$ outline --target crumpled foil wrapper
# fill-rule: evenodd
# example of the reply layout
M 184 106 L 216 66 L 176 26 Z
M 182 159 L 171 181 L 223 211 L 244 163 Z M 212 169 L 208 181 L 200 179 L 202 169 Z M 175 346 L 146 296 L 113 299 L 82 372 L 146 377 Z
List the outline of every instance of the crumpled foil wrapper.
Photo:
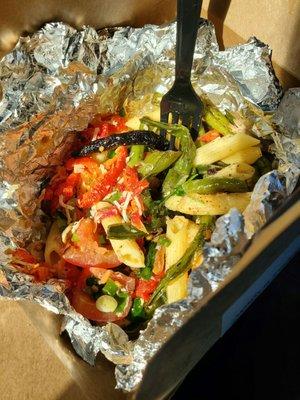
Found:
M 95 326 L 73 310 L 63 292 L 63 282 L 53 280 L 44 285 L 33 283 L 31 277 L 18 273 L 8 266 L 4 250 L 12 246 L 23 245 L 32 239 L 44 239 L 46 234 L 44 216 L 39 210 L 37 198 L 43 184 L 72 147 L 76 137 L 75 132 L 84 129 L 93 115 L 100 112 L 113 112 L 128 99 L 139 104 L 138 112 L 143 113 L 151 110 L 151 98 L 154 91 L 166 92 L 174 79 L 176 23 L 163 26 L 146 25 L 142 28 L 105 28 L 97 32 L 92 28 L 86 27 L 78 31 L 62 23 L 50 23 L 31 36 L 21 38 L 13 51 L 4 57 L 0 63 L 0 251 L 3 266 L 0 272 L 0 295 L 18 300 L 33 300 L 55 313 L 64 315 L 62 330 L 66 330 L 77 353 L 92 365 L 99 350 L 116 365 L 117 387 L 127 391 L 133 391 L 141 381 L 148 361 L 174 332 L 199 308 L 200 301 L 223 281 L 243 253 L 251 237 L 267 220 L 296 184 L 297 172 L 291 173 L 293 162 L 282 140 L 282 134 L 276 133 L 269 119 L 265 118 L 262 110 L 275 111 L 282 97 L 282 90 L 274 74 L 270 58 L 270 48 L 254 37 L 246 43 L 220 52 L 212 23 L 201 19 L 194 57 L 192 79 L 196 92 L 221 110 L 240 114 L 250 122 L 249 129 L 258 136 L 274 135 L 274 151 L 281 162 L 279 171 L 274 171 L 260 178 L 253 193 L 251 202 L 242 216 L 236 209 L 218 219 L 211 241 L 205 245 L 203 267 L 195 270 L 190 275 L 188 296 L 185 300 L 158 308 L 147 327 L 134 342 L 128 340 L 126 333 L 116 324 L 108 324 L 104 327 Z M 276 123 L 284 131 L 293 132 L 294 122 L 290 125 L 289 115 L 292 105 L 284 103 L 279 108 Z

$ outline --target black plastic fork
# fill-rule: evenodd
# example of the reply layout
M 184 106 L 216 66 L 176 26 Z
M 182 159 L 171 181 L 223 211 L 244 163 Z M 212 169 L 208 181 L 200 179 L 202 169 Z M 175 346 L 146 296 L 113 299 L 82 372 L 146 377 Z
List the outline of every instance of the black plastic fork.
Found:
M 202 0 L 177 0 L 177 23 L 176 54 L 175 81 L 171 89 L 163 97 L 160 104 L 161 122 L 170 122 L 174 124 L 181 122 L 184 126 L 188 127 L 194 140 L 197 138 L 203 112 L 203 104 L 193 88 L 191 81 L 191 71 L 199 21 L 200 12 L 202 4 Z M 171 136 L 170 147 L 173 148 L 175 139 Z M 164 136 L 167 133 L 163 130 L 160 134 Z M 169 118 L 170 114 L 172 118 Z

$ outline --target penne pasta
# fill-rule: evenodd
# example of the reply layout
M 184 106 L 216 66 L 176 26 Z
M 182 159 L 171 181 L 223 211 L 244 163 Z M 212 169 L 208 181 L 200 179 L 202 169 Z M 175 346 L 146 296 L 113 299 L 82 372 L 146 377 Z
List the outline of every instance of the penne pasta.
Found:
M 218 138 L 200 147 L 196 151 L 196 156 L 194 162 L 195 165 L 207 165 L 224 159 L 239 151 L 249 147 L 259 145 L 260 141 L 252 136 L 242 133 L 236 133 L 238 134 Z
M 109 239 L 112 247 L 116 254 L 119 260 L 128 266 L 132 268 L 141 268 L 145 267 L 145 260 L 143 252 L 134 239 Z M 123 219 L 119 216 L 110 216 L 100 219 L 106 234 L 110 225 L 124 223 Z M 99 202 L 95 208 L 100 209 L 111 207 L 110 203 L 103 202 Z
M 233 178 L 238 179 L 244 181 L 249 179 L 254 175 L 255 171 L 253 167 L 248 164 L 244 163 L 237 163 L 229 165 L 228 166 L 222 169 L 213 175 L 213 177 L 220 177 Z
M 227 164 L 243 163 L 252 164 L 263 155 L 259 146 L 254 146 L 239 151 L 221 160 L 223 162 Z
M 228 212 L 232 208 L 237 208 L 240 212 L 244 211 L 250 200 L 251 192 L 247 192 L 245 193 L 219 193 L 211 195 L 202 195 L 194 193 L 183 196 L 173 196 L 168 199 L 165 204 L 168 209 L 190 215 L 222 215 Z
M 58 221 L 55 221 L 52 225 L 46 241 L 44 254 L 45 260 L 45 261 L 48 265 L 52 265 L 59 261 L 60 257 L 61 259 L 62 253 L 63 243 L 61 237 L 61 233 L 59 227 Z
M 197 233 L 200 227 L 195 223 L 182 216 L 176 216 L 172 219 L 167 219 L 167 225 L 166 236 L 171 241 L 170 245 L 166 249 L 166 269 L 167 269 L 177 262 L 184 254 Z M 167 286 L 167 302 L 170 303 L 181 300 L 187 296 L 188 271 L 174 280 Z

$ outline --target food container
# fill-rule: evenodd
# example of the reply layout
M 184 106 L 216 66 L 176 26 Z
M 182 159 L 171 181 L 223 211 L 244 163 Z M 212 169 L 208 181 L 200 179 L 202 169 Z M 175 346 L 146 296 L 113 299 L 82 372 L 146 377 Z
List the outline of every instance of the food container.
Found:
M 95 367 L 91 367 L 76 355 L 65 336 L 59 336 L 60 318 L 35 304 L 0 301 L 1 313 L 1 369 L 6 371 L 0 377 L 0 387 L 1 399 L 28 398 L 33 399 L 92 399 L 111 400 L 129 397 L 142 400 L 166 399 L 189 371 L 257 296 L 296 252 L 300 245 L 299 236 L 300 227 L 299 216 L 299 188 L 268 225 L 256 237 L 234 270 L 222 284 L 218 291 L 206 297 L 193 316 L 158 352 L 148 366 L 142 383 L 136 392 L 128 396 L 115 389 L 113 366 L 100 355 Z M 0 4 L 0 36 L 2 52 L 8 51 L 14 44 L 20 33 L 32 32 L 47 21 L 62 20 L 77 27 L 87 24 L 97 27 L 123 25 L 139 26 L 149 22 L 159 24 L 174 19 L 177 2 L 172 0 L 140 1 L 128 0 L 120 2 L 106 0 L 90 1 L 61 1 L 58 6 L 54 0 L 44 4 L 36 0 L 13 1 Z M 273 46 L 275 58 L 281 66 L 275 65 L 278 75 L 286 86 L 297 86 L 297 66 L 289 63 L 290 53 L 280 47 L 280 40 L 288 36 L 292 47 L 297 25 L 297 8 L 290 4 L 285 8 L 285 1 L 279 2 L 276 10 L 267 9 L 267 1 L 257 1 L 257 8 L 252 1 L 251 13 L 255 8 L 256 24 L 254 33 L 261 39 Z M 227 15 L 232 27 L 236 25 L 239 15 L 243 18 L 245 27 L 252 22 L 245 2 L 233 0 Z M 230 45 L 243 41 L 248 31 L 235 33 L 230 27 L 224 27 L 224 45 Z M 288 27 L 282 23 L 269 41 L 266 26 L 279 18 L 289 18 Z M 212 5 L 208 13 L 221 28 L 223 15 Z M 204 1 L 203 16 L 207 15 L 208 2 Z M 282 59 L 282 51 L 286 56 L 286 60 Z

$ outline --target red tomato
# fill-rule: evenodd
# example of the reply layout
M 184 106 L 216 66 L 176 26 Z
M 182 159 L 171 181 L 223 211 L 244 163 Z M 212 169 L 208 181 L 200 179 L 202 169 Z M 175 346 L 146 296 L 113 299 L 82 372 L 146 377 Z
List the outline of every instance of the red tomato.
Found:
M 96 225 L 93 220 L 86 218 L 82 219 L 76 231 L 76 234 L 79 241 L 67 247 L 62 257 L 64 260 L 73 265 L 79 266 L 84 268 L 89 267 L 110 268 L 114 268 L 121 264 L 114 251 L 98 245 L 96 234 Z
M 132 304 L 132 299 L 129 297 L 128 305 L 124 310 L 122 314 L 118 316 L 113 313 L 105 313 L 100 311 L 96 308 L 95 301 L 87 294 L 80 290 L 74 290 L 72 296 L 71 303 L 75 310 L 82 315 L 90 320 L 102 323 L 113 322 L 121 320 L 125 318 L 128 314 Z
M 135 297 L 139 297 L 143 299 L 146 303 L 148 301 L 158 285 L 161 279 L 161 276 L 156 275 L 158 276 L 152 276 L 150 280 L 139 279 L 137 282 L 135 293 Z

